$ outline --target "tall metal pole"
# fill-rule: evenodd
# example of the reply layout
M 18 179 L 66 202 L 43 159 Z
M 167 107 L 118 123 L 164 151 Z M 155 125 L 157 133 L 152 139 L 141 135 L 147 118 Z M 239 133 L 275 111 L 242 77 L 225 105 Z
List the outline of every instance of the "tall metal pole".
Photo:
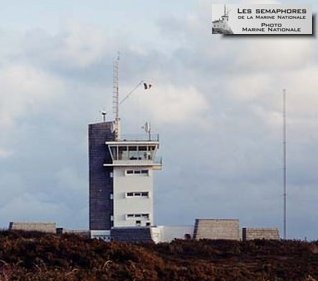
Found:
M 113 65 L 113 113 L 115 117 L 115 138 L 117 141 L 120 137 L 120 126 L 119 107 L 119 52 L 118 55 L 116 59 L 114 60 Z
M 287 185 L 286 187 L 287 180 L 286 176 L 287 174 L 286 155 L 286 91 L 284 88 L 283 93 L 283 190 L 284 210 L 283 217 L 284 215 L 283 221 L 284 235 L 284 239 L 288 238 L 287 237 Z

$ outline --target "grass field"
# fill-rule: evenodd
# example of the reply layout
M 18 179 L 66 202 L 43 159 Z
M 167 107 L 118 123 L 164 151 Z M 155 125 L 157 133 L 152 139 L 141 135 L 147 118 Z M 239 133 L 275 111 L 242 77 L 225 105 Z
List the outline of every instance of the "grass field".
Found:
M 156 280 L 175 281 L 234 280 L 273 281 L 284 280 L 293 281 L 318 280 L 318 242 L 286 241 L 273 241 L 259 240 L 243 242 L 219 240 L 215 241 L 211 240 L 176 240 L 171 243 L 153 244 L 140 244 L 106 243 L 102 241 L 86 239 L 75 235 L 65 235 L 61 236 L 31 232 L 12 232 L 2 231 L 0 235 L 0 280 L 93 280 L 99 281 L 106 280 L 136 280 L 151 281 Z

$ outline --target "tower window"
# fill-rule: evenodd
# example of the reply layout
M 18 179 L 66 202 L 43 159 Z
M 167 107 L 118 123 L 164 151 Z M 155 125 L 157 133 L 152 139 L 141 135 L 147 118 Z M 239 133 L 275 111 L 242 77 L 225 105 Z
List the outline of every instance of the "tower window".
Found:
M 149 220 L 150 215 L 145 213 L 146 214 L 128 214 L 126 215 L 126 219 L 131 219 L 136 218 L 145 220 Z
M 147 169 L 141 169 L 143 170 L 137 169 L 127 169 L 125 172 L 126 175 L 138 175 L 149 176 L 149 170 Z
M 149 198 L 150 196 L 149 197 L 149 192 L 127 192 L 125 197 L 129 198 L 134 197 L 140 197 Z

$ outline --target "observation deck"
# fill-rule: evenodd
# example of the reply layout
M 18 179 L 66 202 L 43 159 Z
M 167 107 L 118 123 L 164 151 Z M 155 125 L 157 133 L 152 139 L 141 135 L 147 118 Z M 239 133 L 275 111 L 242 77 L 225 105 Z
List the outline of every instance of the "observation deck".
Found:
M 106 144 L 109 150 L 111 157 L 111 163 L 105 163 L 104 166 L 121 167 L 150 167 L 154 169 L 162 169 L 162 161 L 161 157 L 156 156 L 157 149 L 159 148 L 159 135 L 156 134 L 152 135 L 149 134 L 146 138 L 145 135 L 130 135 L 122 136 L 120 140 L 111 141 L 107 141 Z

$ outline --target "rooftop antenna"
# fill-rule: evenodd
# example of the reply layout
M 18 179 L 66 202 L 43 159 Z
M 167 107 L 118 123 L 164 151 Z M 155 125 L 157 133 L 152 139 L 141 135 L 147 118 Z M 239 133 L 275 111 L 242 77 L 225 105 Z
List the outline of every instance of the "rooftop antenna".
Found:
M 115 119 L 114 126 L 115 140 L 118 140 L 120 137 L 120 126 L 119 107 L 119 66 L 120 54 L 118 51 L 117 57 L 113 62 L 113 112 Z
M 148 135 L 149 142 L 151 139 L 151 124 L 150 122 L 146 122 L 142 127 Z
M 118 51 L 117 57 L 113 62 L 113 113 L 115 118 L 114 125 L 114 129 L 115 139 L 116 141 L 120 139 L 120 131 L 121 133 L 120 126 L 119 107 L 125 100 L 129 98 L 129 96 L 133 94 L 137 88 L 141 85 L 143 85 L 145 90 L 149 89 L 153 86 L 152 85 L 144 82 L 143 80 L 138 83 L 120 102 L 119 97 L 119 66 L 120 54 Z M 106 116 L 106 111 L 105 114 Z
M 286 91 L 287 90 L 283 89 L 283 210 L 283 231 L 284 239 L 286 239 L 287 235 L 287 183 L 287 179 L 286 174 L 287 176 L 286 149 Z

